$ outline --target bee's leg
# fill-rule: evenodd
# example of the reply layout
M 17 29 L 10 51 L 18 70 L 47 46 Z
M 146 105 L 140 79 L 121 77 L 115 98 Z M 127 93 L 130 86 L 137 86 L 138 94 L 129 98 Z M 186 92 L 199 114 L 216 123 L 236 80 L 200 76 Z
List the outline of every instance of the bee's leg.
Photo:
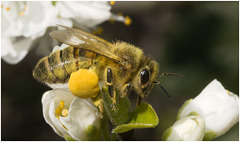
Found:
M 112 105 L 113 111 L 115 109 L 116 105 L 116 92 L 114 88 L 112 82 L 113 84 L 113 76 L 111 68 L 107 68 L 107 80 L 108 92 L 112 99 L 112 101 L 113 107 Z
M 112 82 L 113 82 L 113 77 L 111 68 L 107 68 L 107 82 L 109 95 L 112 97 L 114 97 L 114 90 Z
M 131 89 L 131 84 L 129 83 L 125 85 L 124 84 L 124 89 L 123 93 L 121 97 L 125 97 L 130 93 Z
M 140 105 L 142 101 L 142 97 L 140 96 L 138 96 L 137 100 L 137 104 L 135 105 L 139 106 L 140 106 Z

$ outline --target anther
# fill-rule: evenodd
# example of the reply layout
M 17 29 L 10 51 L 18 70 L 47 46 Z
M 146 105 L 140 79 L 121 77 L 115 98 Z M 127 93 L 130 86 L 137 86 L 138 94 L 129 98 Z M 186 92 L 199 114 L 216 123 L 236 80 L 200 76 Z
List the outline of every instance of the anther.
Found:
M 24 12 L 20 12 L 19 15 L 22 15 L 20 16 L 24 15 Z
M 126 16 L 125 19 L 125 23 L 124 21 L 125 25 L 129 26 L 130 24 L 131 26 L 132 21 L 129 16 Z
M 115 3 L 115 1 L 110 1 L 110 3 L 109 1 L 110 5 L 114 5 Z
M 6 7 L 6 10 L 9 11 L 10 9 L 10 7 Z
M 68 114 L 68 110 L 67 109 L 63 109 L 62 112 L 62 116 L 66 117 Z

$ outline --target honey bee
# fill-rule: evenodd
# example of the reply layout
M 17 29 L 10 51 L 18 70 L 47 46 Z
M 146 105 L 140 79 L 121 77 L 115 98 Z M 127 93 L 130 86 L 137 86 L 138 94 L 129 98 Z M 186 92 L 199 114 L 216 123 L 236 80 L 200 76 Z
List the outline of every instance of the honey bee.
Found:
M 67 30 L 59 30 L 51 32 L 50 36 L 58 41 L 69 45 L 69 47 L 53 52 L 48 56 L 44 57 L 38 62 L 33 71 L 33 77 L 40 82 L 53 84 L 60 83 L 67 83 L 71 74 L 72 73 L 80 69 L 93 69 L 98 76 L 100 81 L 107 83 L 109 87 L 109 92 L 111 96 L 114 87 L 119 90 L 119 92 L 125 96 L 128 95 L 131 90 L 135 90 L 138 95 L 138 102 L 140 103 L 142 98 L 146 98 L 152 89 L 157 77 L 159 69 L 157 62 L 151 58 L 144 55 L 143 51 L 139 48 L 125 42 L 119 41 L 115 43 L 111 43 L 101 38 L 85 32 L 83 31 L 60 25 L 59 26 L 64 28 Z

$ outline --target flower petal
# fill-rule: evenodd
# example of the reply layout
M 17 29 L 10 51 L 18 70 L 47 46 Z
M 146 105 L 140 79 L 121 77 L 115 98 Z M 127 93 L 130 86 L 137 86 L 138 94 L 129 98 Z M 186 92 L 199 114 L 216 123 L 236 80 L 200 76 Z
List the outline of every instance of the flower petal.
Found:
M 199 116 L 188 116 L 180 119 L 173 124 L 173 126 L 172 126 L 164 132 L 162 140 L 172 141 L 200 141 L 202 140 L 204 136 L 205 130 L 204 120 Z
M 87 137 L 85 133 L 85 129 L 90 125 L 93 125 L 99 129 L 100 125 L 100 120 L 98 114 L 98 112 L 94 105 L 92 104 L 90 100 L 80 99 L 82 98 L 78 98 L 74 100 L 70 106 L 69 111 L 69 115 L 66 117 L 60 117 L 60 122 L 61 120 L 62 124 L 66 126 L 69 131 L 70 136 L 77 140 L 87 140 Z
M 77 21 L 80 25 L 88 27 L 92 27 L 105 21 L 109 19 L 110 19 L 111 14 L 110 12 L 111 6 L 106 1 L 92 2 L 82 2 L 84 1 L 78 2 L 65 2 L 61 1 L 63 2 L 58 2 L 56 3 L 56 7 L 59 9 L 60 17 L 67 18 L 71 18 Z
M 1 38 L 2 42 L 1 45 L 1 49 L 2 53 L 1 56 L 3 60 L 10 64 L 15 64 L 21 61 L 27 54 L 30 48 L 33 41 L 32 39 L 28 38 L 21 37 L 17 38 L 11 38 L 3 37 Z

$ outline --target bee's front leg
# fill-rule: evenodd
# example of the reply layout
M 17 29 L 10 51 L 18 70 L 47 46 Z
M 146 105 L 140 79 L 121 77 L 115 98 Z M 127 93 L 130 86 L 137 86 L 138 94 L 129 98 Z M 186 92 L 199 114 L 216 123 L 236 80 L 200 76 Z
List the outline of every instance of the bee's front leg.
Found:
M 107 83 L 106 81 L 108 88 L 108 92 L 112 99 L 113 107 L 113 109 L 115 109 L 116 103 L 116 90 L 114 89 L 113 82 L 113 76 L 111 68 L 108 67 L 106 73 L 106 75 L 107 79 L 106 77 Z
M 132 84 L 128 83 L 124 85 L 124 88 L 123 93 L 121 97 L 125 97 L 128 96 L 129 92 L 130 94 L 131 89 L 131 85 Z
M 107 79 L 107 83 L 109 95 L 113 98 L 114 96 L 113 80 L 113 76 L 111 68 L 107 68 L 107 76 L 106 74 Z

